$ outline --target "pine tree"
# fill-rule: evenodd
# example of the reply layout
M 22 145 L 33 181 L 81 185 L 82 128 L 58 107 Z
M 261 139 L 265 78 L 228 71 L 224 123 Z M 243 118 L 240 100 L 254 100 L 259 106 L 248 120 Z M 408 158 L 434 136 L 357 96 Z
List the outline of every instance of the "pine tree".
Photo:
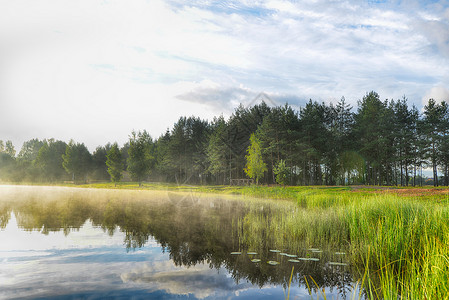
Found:
M 107 153 L 106 158 L 107 156 L 106 164 L 108 168 L 108 173 L 110 174 L 111 180 L 114 184 L 116 186 L 118 181 L 119 182 L 122 178 L 123 167 L 123 162 L 121 153 L 119 148 L 118 147 L 117 143 L 114 143 L 113 145 Z
M 216 181 L 225 184 L 226 180 L 226 173 L 228 166 L 228 162 L 227 158 L 229 150 L 229 147 L 226 143 L 225 138 L 227 134 L 226 122 L 222 116 L 213 121 L 213 131 L 210 136 L 206 151 L 208 164 L 209 162 L 208 170 L 211 174 L 218 178 L 222 175 L 222 181 L 218 180 Z
M 385 138 L 384 125 L 388 115 L 386 112 L 386 103 L 381 101 L 379 95 L 375 92 L 369 92 L 362 100 L 358 102 L 358 110 L 355 116 L 354 132 L 357 144 L 356 146 L 359 153 L 366 159 L 365 182 L 371 185 L 380 185 L 382 181 L 381 171 Z
M 429 159 L 432 166 L 434 186 L 439 186 L 438 177 L 439 148 L 441 142 L 441 127 L 442 121 L 444 117 L 444 111 L 443 106 L 438 104 L 434 99 L 429 99 L 428 104 L 424 108 L 424 115 L 423 124 L 424 132 L 428 146 L 426 150 L 426 157 Z
M 138 182 L 140 187 L 143 180 L 148 176 L 153 163 L 153 158 L 154 158 L 151 154 L 153 143 L 152 139 L 148 133 L 144 130 L 143 132 L 139 132 L 137 133 L 133 131 L 131 136 L 129 140 L 128 159 L 128 170 L 133 180 Z
M 4 152 L 14 158 L 16 154 L 16 151 L 12 142 L 13 141 L 8 140 L 7 142 L 6 140 L 5 148 Z
M 97 180 L 105 180 L 109 179 L 110 175 L 108 172 L 108 169 L 106 164 L 108 151 L 111 149 L 111 145 L 112 144 L 108 143 L 104 146 L 98 146 L 94 152 L 93 151 L 92 160 L 92 177 Z
M 41 180 L 45 181 L 49 181 L 62 180 L 65 173 L 66 173 L 63 166 L 63 156 L 66 151 L 67 145 L 65 142 L 52 139 L 47 139 L 49 140 L 44 140 L 44 144 L 40 149 L 34 163 L 38 169 Z
M 67 173 L 72 174 L 73 181 L 78 182 L 82 177 L 86 183 L 87 179 L 87 175 L 91 168 L 91 162 L 92 158 L 90 153 L 84 143 L 76 143 L 72 140 L 68 144 L 64 155 L 62 155 L 63 159 L 63 166 Z

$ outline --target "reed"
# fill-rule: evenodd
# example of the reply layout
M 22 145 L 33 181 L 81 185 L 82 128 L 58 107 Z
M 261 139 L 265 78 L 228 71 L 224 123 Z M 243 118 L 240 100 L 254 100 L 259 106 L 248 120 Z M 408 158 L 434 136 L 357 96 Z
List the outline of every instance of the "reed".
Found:
M 313 189 L 298 189 L 293 192 L 296 196 L 296 204 L 288 201 L 279 201 L 272 205 L 267 213 L 261 213 L 260 208 L 252 205 L 241 225 L 243 229 L 242 241 L 250 245 L 259 245 L 268 244 L 295 250 L 303 249 L 308 246 L 316 246 L 321 248 L 342 249 L 350 254 L 352 266 L 357 266 L 360 278 L 367 274 L 363 284 L 366 298 L 391 299 L 432 299 L 449 299 L 449 207 L 446 202 L 433 201 L 427 196 L 423 199 L 412 197 L 403 197 L 390 193 L 359 193 L 311 188 Z M 258 191 L 249 190 L 251 196 L 264 193 L 262 189 Z M 271 191 L 269 195 L 273 193 L 281 194 L 277 191 Z

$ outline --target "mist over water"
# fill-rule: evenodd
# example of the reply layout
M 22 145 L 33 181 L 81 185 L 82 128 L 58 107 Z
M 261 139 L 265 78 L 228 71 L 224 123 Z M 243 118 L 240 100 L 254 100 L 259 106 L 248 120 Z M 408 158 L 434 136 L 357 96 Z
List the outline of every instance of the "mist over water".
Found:
M 160 191 L 130 191 L 83 189 L 56 187 L 0 186 L 0 298 L 68 298 L 79 297 L 99 298 L 106 297 L 163 298 L 216 299 L 233 298 L 252 299 L 256 298 L 282 299 L 294 265 L 291 299 L 311 299 L 305 280 L 312 278 L 320 288 L 325 290 L 327 297 L 351 298 L 355 281 L 351 273 L 351 266 L 345 265 L 347 258 L 341 254 L 335 254 L 335 249 L 323 247 L 314 248 L 300 240 L 293 240 L 282 245 L 271 234 L 267 224 L 277 221 L 275 216 L 295 213 L 295 204 L 283 201 L 277 202 L 230 196 Z M 298 262 L 290 262 L 285 254 L 296 255 Z M 311 285 L 311 295 L 320 295 L 321 291 Z M 278 265 L 269 265 L 267 261 L 277 261 Z M 338 260 L 342 265 L 328 264 Z M 260 258 L 260 263 L 251 260 Z M 237 251 L 242 254 L 230 254 Z

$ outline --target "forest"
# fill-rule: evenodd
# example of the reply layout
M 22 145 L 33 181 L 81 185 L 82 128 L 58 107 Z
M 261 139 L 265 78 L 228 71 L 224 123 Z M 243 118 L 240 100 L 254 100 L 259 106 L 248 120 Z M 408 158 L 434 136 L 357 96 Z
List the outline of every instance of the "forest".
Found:
M 181 184 L 230 184 L 231 179 L 255 178 L 249 171 L 250 151 L 259 151 L 259 175 L 256 180 L 261 184 L 308 185 L 350 185 L 354 184 L 414 186 L 428 184 L 449 186 L 449 105 L 445 102 L 439 103 L 430 98 L 421 112 L 414 106 L 409 107 L 406 97 L 398 100 L 381 100 L 378 94 L 372 90 L 359 100 L 355 109 L 346 103 L 344 97 L 336 104 L 326 104 L 310 100 L 306 105 L 296 110 L 289 105 L 270 107 L 264 102 L 250 107 L 238 106 L 229 118 L 219 116 L 210 121 L 193 116 L 180 118 L 173 126 L 158 138 L 151 137 L 146 130 L 131 133 L 128 142 L 121 147 L 115 143 L 97 147 L 92 154 L 84 144 L 73 141 L 66 142 L 53 139 L 25 141 L 18 154 L 10 141 L 0 141 L 0 182 L 53 182 L 72 181 L 79 183 L 111 180 L 115 182 L 122 180 L 165 182 Z M 423 179 L 423 169 L 432 169 L 432 180 Z

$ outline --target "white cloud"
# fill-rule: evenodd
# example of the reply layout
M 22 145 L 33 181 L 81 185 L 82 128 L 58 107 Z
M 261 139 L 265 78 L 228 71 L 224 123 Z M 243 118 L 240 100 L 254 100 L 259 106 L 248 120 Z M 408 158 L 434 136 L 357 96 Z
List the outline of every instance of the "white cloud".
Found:
M 449 89 L 441 85 L 432 88 L 428 91 L 422 99 L 422 105 L 426 105 L 429 99 L 433 99 L 437 101 L 438 102 L 447 101 L 445 102 L 449 103 Z

